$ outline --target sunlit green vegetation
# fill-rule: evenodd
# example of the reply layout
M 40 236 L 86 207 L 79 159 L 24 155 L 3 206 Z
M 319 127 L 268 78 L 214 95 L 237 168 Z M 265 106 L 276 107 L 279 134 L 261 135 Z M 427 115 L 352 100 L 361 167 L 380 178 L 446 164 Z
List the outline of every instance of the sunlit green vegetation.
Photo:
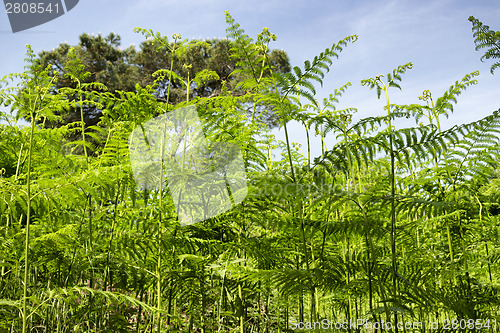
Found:
M 379 115 L 354 121 L 355 108 L 337 109 L 336 104 L 352 83 L 344 84 L 321 101 L 315 96 L 320 85 L 342 50 L 358 40 L 352 35 L 332 45 L 311 60 L 289 70 L 277 70 L 270 58 L 270 45 L 275 37 L 267 28 L 253 40 L 226 14 L 236 85 L 219 85 L 217 94 L 193 95 L 193 90 L 219 77 L 211 70 L 190 71 L 185 52 L 201 44 L 174 35 L 171 40 L 145 29 L 135 29 L 168 57 L 171 66 L 157 72 L 150 84 L 136 85 L 134 91 L 111 91 L 102 83 L 88 82 L 89 74 L 74 51 L 69 51 L 64 76 L 41 64 L 28 47 L 26 72 L 7 76 L 1 82 L 0 103 L 13 109 L 13 115 L 30 121 L 30 127 L 16 126 L 14 116 L 2 114 L 6 123 L 0 125 L 0 332 L 286 332 L 298 327 L 297 323 L 366 321 L 440 323 L 441 331 L 446 320 L 462 320 L 457 328 L 445 331 L 495 331 L 500 323 L 499 263 L 500 259 L 500 200 L 499 155 L 500 109 L 481 119 L 448 128 L 444 125 L 461 93 L 476 82 L 477 73 L 457 73 L 457 81 L 444 92 L 431 92 L 422 87 L 422 96 L 409 106 L 391 104 L 391 91 L 404 88 L 403 75 L 413 67 L 411 63 L 399 66 L 390 73 L 360 82 L 386 102 Z M 158 115 L 188 105 L 195 105 L 210 142 L 231 142 L 241 146 L 248 178 L 249 194 L 243 202 L 220 216 L 181 228 L 168 190 L 142 190 L 134 182 L 128 154 L 128 137 L 134 128 Z M 302 124 L 309 140 L 302 151 L 294 144 L 290 128 L 292 120 Z M 269 130 L 270 114 L 285 133 L 285 142 L 276 141 Z M 103 113 L 97 124 L 86 124 L 83 109 L 93 107 Z M 313 159 L 309 139 L 320 137 L 322 155 Z M 177 86 L 175 104 L 169 98 L 173 81 Z M 70 113 L 74 121 L 61 123 L 63 115 Z M 185 68 L 185 78 L 173 68 Z M 65 87 L 56 85 L 61 79 L 70 83 Z M 157 98 L 160 87 L 166 98 Z M 496 33 L 488 46 L 493 49 Z M 395 327 L 384 331 L 404 331 Z M 368 331 L 350 327 L 348 331 Z

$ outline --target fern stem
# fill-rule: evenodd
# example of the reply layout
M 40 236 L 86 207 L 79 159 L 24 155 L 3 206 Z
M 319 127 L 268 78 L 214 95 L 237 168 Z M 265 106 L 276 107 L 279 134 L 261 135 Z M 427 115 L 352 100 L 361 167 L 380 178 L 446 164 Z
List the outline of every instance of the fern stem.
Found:
M 355 200 L 353 200 L 363 214 L 364 230 L 365 245 L 367 252 L 367 269 L 369 293 L 369 305 L 370 313 L 373 313 L 373 288 L 372 265 L 377 278 L 379 294 L 382 299 L 385 300 L 385 290 L 383 286 L 376 253 L 373 245 L 373 241 L 370 224 L 363 204 L 359 195 Z M 359 166 L 357 166 L 359 179 L 359 182 L 356 182 L 354 161 L 352 159 L 350 145 L 350 137 L 348 133 L 347 122 L 344 122 L 341 129 L 346 141 L 348 165 L 347 186 L 349 186 L 349 175 L 352 179 L 352 190 L 356 192 L 356 187 L 359 186 L 359 194 L 361 194 L 363 189 L 361 181 Z M 387 321 L 390 321 L 390 313 L 385 301 L 383 304 L 387 319 Z M 376 317 L 374 321 L 378 321 Z
M 16 169 L 15 178 L 16 182 L 18 180 L 19 170 L 20 165 L 21 161 L 21 157 L 24 144 L 22 142 L 21 145 L 18 158 Z
M 310 141 L 310 137 L 309 130 L 306 123 L 304 121 L 303 123 L 306 131 L 307 149 L 307 153 L 308 169 L 310 169 L 311 161 L 311 152 Z
M 171 50 L 171 54 L 172 58 L 171 59 L 169 75 L 167 91 L 166 105 L 166 109 L 168 112 L 168 110 L 169 104 L 168 106 L 171 88 L 172 75 L 174 60 L 175 53 L 177 40 L 178 39 L 174 34 L 174 44 Z
M 157 240 L 158 251 L 157 256 L 156 275 L 157 279 L 156 283 L 157 305 L 157 333 L 161 332 L 161 312 L 162 302 L 161 287 L 162 281 L 161 270 L 162 260 L 161 262 L 162 250 L 162 227 L 163 223 L 162 218 L 163 195 L 164 157 L 164 146 L 166 138 L 166 122 L 163 129 L 160 149 L 161 155 L 160 162 L 159 193 L 158 225 Z M 176 47 L 177 39 L 181 37 L 174 34 L 174 44 L 171 50 L 171 57 L 172 55 L 170 66 L 169 76 L 167 92 L 166 109 L 168 112 L 168 105 L 170 94 L 172 75 L 173 66 Z
M 454 255 L 453 242 L 449 224 L 446 224 L 446 232 L 447 238 L 450 257 L 451 264 L 454 272 Z M 431 96 L 430 98 L 432 113 L 436 121 L 437 126 L 440 134 L 442 133 L 439 118 L 439 114 L 436 110 L 434 102 Z M 448 161 L 448 155 L 446 149 L 443 154 L 444 154 L 444 158 L 446 166 L 446 170 L 449 180 L 452 181 L 453 190 L 455 191 L 455 181 L 451 180 L 453 179 L 450 172 L 450 167 Z M 439 167 L 438 166 L 437 157 L 435 157 L 435 168 Z M 455 274 L 453 274 L 453 282 L 456 282 L 455 278 Z M 439 184 L 441 182 L 439 177 Z M 445 215 L 447 211 L 445 208 Z
M 292 159 L 290 145 L 286 119 L 283 120 L 283 125 L 285 133 L 286 144 L 287 148 L 287 152 L 289 163 L 291 169 L 291 173 L 293 182 L 297 181 L 296 180 Z M 274 77 L 272 69 L 270 67 L 270 71 L 272 79 L 273 87 L 277 95 L 280 96 L 279 89 L 278 89 L 275 77 Z M 279 98 L 281 108 L 284 109 L 284 105 L 283 100 L 287 96 L 282 96 L 284 97 Z
M 156 288 L 157 298 L 157 333 L 161 333 L 161 309 L 162 305 L 161 284 L 161 265 L 162 247 L 161 243 L 162 239 L 162 207 L 163 189 L 163 185 L 164 151 L 164 145 L 165 135 L 166 129 L 164 129 L 161 142 L 161 156 L 160 163 L 161 165 L 159 181 L 159 198 L 158 221 L 157 244 L 158 248 L 157 257 L 158 255 L 157 262 L 156 272 L 157 282 Z
M 288 158 L 290 167 L 291 169 L 291 173 L 293 182 L 297 181 L 296 180 L 293 165 L 291 153 L 289 138 L 287 127 L 287 123 L 285 120 L 284 125 L 285 135 L 286 141 Z
M 396 298 L 398 294 L 397 285 L 397 263 L 396 240 L 396 225 L 395 196 L 396 192 L 395 185 L 395 157 L 392 128 L 391 115 L 390 103 L 388 91 L 388 87 L 384 85 L 384 89 L 386 97 L 388 116 L 389 147 L 390 151 L 390 164 L 391 162 L 390 170 L 391 192 L 390 203 L 391 201 L 391 211 L 390 215 L 391 223 L 391 231 L 390 235 L 392 264 L 392 277 L 393 297 Z M 396 333 L 398 332 L 398 316 L 396 311 L 394 314 L 395 324 L 394 328 Z
M 23 309 L 22 314 L 22 333 L 27 333 L 27 296 L 28 292 L 27 287 L 28 283 L 29 261 L 29 249 L 31 214 L 31 178 L 32 156 L 34 135 L 36 120 L 35 118 L 37 114 L 36 110 L 37 108 L 37 103 L 43 101 L 48 89 L 43 90 L 43 94 L 40 90 L 36 92 L 36 96 L 31 109 L 30 110 L 30 116 L 31 120 L 29 146 L 28 158 L 27 175 L 27 213 L 25 245 L 25 265 L 23 283 L 24 281 L 23 290 L 23 298 L 22 305 Z M 50 86 L 55 78 L 52 78 L 48 84 Z M 37 74 L 35 71 L 35 80 Z M 38 88 L 42 87 L 36 86 Z

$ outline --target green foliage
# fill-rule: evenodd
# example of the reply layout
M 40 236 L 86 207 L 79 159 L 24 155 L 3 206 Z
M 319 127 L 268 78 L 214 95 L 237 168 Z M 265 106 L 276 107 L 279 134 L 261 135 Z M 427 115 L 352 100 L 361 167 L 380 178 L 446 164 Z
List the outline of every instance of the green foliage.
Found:
M 67 92 L 67 98 L 71 101 L 78 99 L 76 88 L 84 88 L 88 94 L 108 91 L 115 96 L 121 92 L 134 93 L 149 86 L 154 87 L 156 97 L 158 101 L 175 105 L 189 99 L 200 97 L 216 97 L 225 89 L 235 90 L 234 95 L 243 93 L 235 89 L 239 82 L 238 76 L 230 75 L 237 67 L 236 61 L 230 59 L 230 40 L 180 40 L 180 36 L 174 34 L 172 43 L 166 37 L 147 29 L 136 28 L 134 31 L 142 34 L 147 38 L 137 51 L 133 46 L 124 49 L 120 48 L 120 36 L 112 33 L 105 37 L 82 34 L 78 45 L 73 46 L 63 43 L 53 50 L 40 52 L 37 62 L 45 67 L 50 66 L 59 76 L 53 91 L 61 90 Z M 48 127 L 55 127 L 81 120 L 80 111 L 83 111 L 85 126 L 96 126 L 103 114 L 103 109 L 96 104 L 87 102 L 74 104 L 58 116 L 57 121 L 43 123 Z M 284 51 L 272 50 L 270 54 L 270 60 L 280 72 L 289 70 L 288 59 Z M 162 71 L 169 68 L 176 79 L 170 82 L 167 75 L 158 75 L 158 71 Z M 185 85 L 187 81 L 191 81 L 190 89 L 186 92 Z M 266 122 L 271 125 L 276 121 L 269 117 Z M 76 140 L 80 138 L 75 134 L 69 140 Z
M 390 104 L 390 87 L 401 88 L 402 76 L 413 64 L 399 66 L 389 74 L 361 81 L 380 97 L 383 90 L 387 103 L 382 113 L 354 121 L 355 108 L 337 109 L 337 105 L 352 83 L 340 86 L 319 102 L 316 93 L 339 54 L 356 36 L 346 37 L 301 66 L 286 71 L 283 53 L 274 58 L 269 46 L 276 37 L 266 28 L 253 41 L 227 12 L 228 41 L 182 41 L 179 35 L 172 36 L 173 42 L 152 30 L 135 29 L 149 38 L 141 51 L 149 52 L 148 71 L 156 59 L 162 59 L 165 69 L 155 70 L 150 83 L 134 82 L 133 88 L 110 91 L 86 68 L 86 55 L 103 58 L 124 55 L 113 51 L 119 41 L 118 37 L 84 37 L 87 50 L 66 48 L 60 74 L 40 65 L 32 51 L 28 48 L 26 72 L 1 79 L 0 102 L 31 122 L 31 128 L 17 127 L 9 116 L 9 124 L 0 125 L 0 332 L 96 332 L 290 332 L 293 322 L 345 322 L 351 320 L 422 322 L 450 319 L 489 322 L 489 332 L 500 314 L 498 280 L 500 213 L 499 179 L 500 141 L 500 109 L 479 120 L 445 129 L 442 123 L 451 115 L 460 95 L 476 82 L 477 71 L 466 75 L 436 99 L 427 89 L 414 105 Z M 181 228 L 170 194 L 161 184 L 154 190 L 141 190 L 133 180 L 128 150 L 128 138 L 132 130 L 153 117 L 183 106 L 196 106 L 209 142 L 231 142 L 241 147 L 248 179 L 248 198 L 220 216 Z M 102 114 L 94 125 L 86 125 L 83 113 L 64 126 L 51 127 L 65 112 L 97 108 Z M 307 154 L 288 137 L 287 124 L 293 120 L 303 125 L 308 139 Z M 277 141 L 264 126 L 272 114 L 285 131 L 285 142 Z M 207 64 L 231 53 L 230 70 L 218 71 Z M 310 145 L 312 136 L 321 138 L 322 155 L 312 160 Z M 411 127 L 400 127 L 402 118 L 416 121 Z M 16 77 L 23 82 L 18 86 L 7 85 Z M 337 138 L 335 142 L 327 142 L 327 135 Z M 272 156 L 280 148 L 281 156 Z M 214 52 L 206 58 L 200 54 Z
M 481 58 L 481 62 L 484 59 L 496 59 L 500 58 L 500 31 L 496 31 L 490 30 L 489 26 L 485 25 L 477 19 L 470 15 L 469 20 L 473 24 L 472 28 L 475 46 L 476 51 L 487 48 L 485 54 Z M 500 66 L 500 61 L 493 64 L 490 71 L 493 74 L 495 70 Z
M 403 74 L 409 69 L 413 67 L 412 63 L 408 63 L 397 68 L 393 70 L 392 74 L 390 73 L 387 74 L 387 85 L 382 80 L 383 75 L 380 75 L 375 78 L 366 79 L 361 81 L 362 86 L 367 86 L 371 89 L 376 88 L 377 90 L 377 95 L 379 99 L 381 94 L 381 93 L 384 88 L 394 87 L 401 90 L 401 88 L 396 81 L 401 81 L 401 74 Z

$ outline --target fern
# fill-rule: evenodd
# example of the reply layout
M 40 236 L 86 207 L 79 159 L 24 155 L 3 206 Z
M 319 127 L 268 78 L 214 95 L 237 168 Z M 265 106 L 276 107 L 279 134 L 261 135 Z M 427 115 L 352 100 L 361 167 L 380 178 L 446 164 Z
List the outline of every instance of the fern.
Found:
M 282 99 L 286 99 L 289 95 L 293 96 L 306 98 L 310 102 L 318 108 L 317 100 L 313 97 L 316 93 L 313 81 L 319 83 L 322 87 L 324 75 L 329 72 L 330 68 L 333 63 L 332 59 L 339 57 L 339 53 L 350 43 L 354 43 L 358 38 L 358 36 L 354 35 L 353 36 L 349 36 L 341 40 L 337 43 L 326 49 L 313 59 L 312 62 L 308 60 L 305 61 L 303 70 L 297 66 L 293 67 L 293 72 L 284 74 L 278 77 L 277 78 L 278 85 L 282 93 L 281 92 Z
M 485 25 L 477 19 L 470 15 L 469 20 L 472 24 L 472 28 L 476 52 L 477 51 L 486 48 L 487 50 L 481 58 L 481 62 L 484 59 L 496 59 L 500 58 L 500 31 L 496 31 L 490 30 L 489 26 Z M 493 74 L 496 69 L 500 66 L 500 61 L 493 64 L 490 71 Z

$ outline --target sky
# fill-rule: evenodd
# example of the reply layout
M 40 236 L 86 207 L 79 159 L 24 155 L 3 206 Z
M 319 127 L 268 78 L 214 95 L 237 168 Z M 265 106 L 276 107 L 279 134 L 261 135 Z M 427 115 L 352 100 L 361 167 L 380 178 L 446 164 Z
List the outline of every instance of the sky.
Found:
M 435 99 L 443 94 L 449 87 L 468 73 L 479 71 L 478 84 L 467 89 L 459 98 L 453 114 L 441 122 L 444 128 L 481 119 L 500 108 L 500 70 L 494 76 L 489 71 L 493 61 L 480 62 L 483 52 L 475 50 L 471 27 L 468 17 L 472 15 L 495 30 L 500 30 L 500 0 L 392 0 L 353 0 L 349 1 L 331 0 L 255 0 L 251 1 L 225 0 L 204 1 L 200 0 L 80 0 L 77 6 L 59 18 L 22 32 L 12 33 L 5 10 L 0 14 L 0 77 L 10 73 L 23 71 L 27 43 L 37 52 L 54 49 L 63 41 L 75 46 L 81 33 L 106 35 L 113 31 L 121 36 L 123 49 L 133 44 L 138 48 L 144 37 L 133 32 L 134 27 L 151 29 L 169 37 L 176 32 L 189 39 L 222 38 L 226 37 L 224 11 L 228 12 L 253 39 L 265 26 L 279 38 L 270 47 L 286 50 L 292 66 L 302 67 L 304 63 L 347 36 L 356 34 L 360 37 L 357 42 L 346 47 L 325 78 L 323 87 L 317 87 L 317 98 L 321 100 L 346 83 L 352 84 L 341 99 L 338 108 L 354 107 L 358 109 L 354 119 L 386 114 L 383 108 L 385 100 L 378 100 L 375 91 L 360 85 L 361 80 L 388 73 L 400 65 L 412 62 L 414 68 L 404 74 L 401 84 L 402 91 L 394 90 L 390 93 L 391 103 L 407 104 L 418 103 L 423 90 L 430 90 Z M 305 129 L 298 124 L 291 122 L 289 129 L 291 140 L 305 145 Z M 319 140 L 313 140 L 312 147 L 313 156 L 318 156 L 321 151 Z M 280 139 L 284 139 L 283 130 L 272 131 Z M 330 148 L 335 140 L 330 136 L 326 142 Z

